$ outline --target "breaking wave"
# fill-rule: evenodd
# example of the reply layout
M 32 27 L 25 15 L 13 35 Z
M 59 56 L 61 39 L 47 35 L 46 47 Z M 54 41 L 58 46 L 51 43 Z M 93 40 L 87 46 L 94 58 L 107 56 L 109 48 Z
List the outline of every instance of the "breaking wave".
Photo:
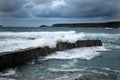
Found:
M 37 46 L 42 47 L 47 46 L 51 47 L 55 47 L 57 42 L 60 41 L 67 42 L 65 41 L 70 42 L 72 43 L 78 41 L 76 40 L 84 39 L 84 34 L 80 33 L 76 33 L 75 31 L 59 31 L 57 32 L 0 32 L 0 52 L 11 51 L 22 49 L 24 49 L 30 47 L 39 47 Z
M 85 37 L 83 33 L 77 33 L 74 31 L 70 31 L 68 32 L 45 32 L 41 35 L 39 36 L 42 36 L 38 38 L 33 41 L 33 47 L 39 47 L 37 46 L 42 47 L 48 46 L 51 47 L 49 48 L 56 47 L 57 42 L 65 42 L 74 43 L 78 40 L 84 40 L 84 36 Z

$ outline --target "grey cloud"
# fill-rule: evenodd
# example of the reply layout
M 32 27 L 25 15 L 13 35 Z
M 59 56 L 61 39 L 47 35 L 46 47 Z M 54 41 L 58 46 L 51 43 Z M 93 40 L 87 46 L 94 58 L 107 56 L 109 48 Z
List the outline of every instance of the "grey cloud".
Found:
M 70 3 L 69 4 L 69 9 L 68 7 L 66 14 L 65 12 L 66 17 L 68 14 L 69 17 L 73 15 L 75 17 L 80 17 L 80 18 L 84 17 L 82 18 L 87 17 L 85 18 L 90 17 L 99 17 L 102 16 L 100 17 L 104 16 L 102 17 L 107 16 L 113 16 L 113 14 L 112 13 L 117 11 L 116 8 L 116 4 L 114 2 L 116 1 L 111 0 L 107 1 L 103 0 L 105 1 L 101 0 L 86 0 L 82 1 L 82 0 L 81 1 L 77 0 L 75 1 L 67 0 L 66 2 Z
M 65 5 L 58 7 L 54 8 L 54 9 L 53 11 L 50 7 L 50 5 L 46 5 L 46 8 L 44 4 L 44 8 L 40 9 L 39 7 L 38 10 L 37 14 L 33 14 L 35 13 L 32 14 L 38 17 L 60 17 L 75 18 L 88 18 L 97 17 L 101 17 L 105 18 L 108 17 L 112 18 L 110 17 L 115 17 L 115 14 L 116 16 L 118 10 L 117 7 L 116 2 L 119 0 L 113 1 L 115 0 L 108 0 L 110 1 L 106 0 L 107 1 L 103 0 L 73 0 L 75 1 L 71 0 L 62 0 L 66 2 L 66 5 Z
M 10 12 L 20 9 L 22 5 L 26 3 L 28 1 L 24 0 L 0 0 L 0 11 L 5 12 Z
M 15 17 L 16 18 L 25 18 L 29 17 L 29 13 L 26 13 L 28 12 L 21 10 L 23 11 L 17 11 L 11 14 L 11 16 Z
M 101 17 L 106 18 L 106 19 L 119 17 L 120 19 L 120 8 L 119 4 L 120 2 L 119 0 L 10 0 L 12 1 L 8 0 L 0 0 L 0 10 L 1 12 L 5 12 L 5 15 L 3 16 L 7 15 L 8 11 L 9 13 L 11 12 L 11 14 L 8 15 L 17 18 L 24 18 L 33 16 L 38 18 L 41 17 L 49 17 L 53 18 L 55 17 L 62 18 L 60 17 L 67 18 L 93 18 L 97 17 L 95 18 Z M 59 1 L 55 3 L 54 2 L 54 1 Z M 61 3 L 59 2 L 61 1 Z

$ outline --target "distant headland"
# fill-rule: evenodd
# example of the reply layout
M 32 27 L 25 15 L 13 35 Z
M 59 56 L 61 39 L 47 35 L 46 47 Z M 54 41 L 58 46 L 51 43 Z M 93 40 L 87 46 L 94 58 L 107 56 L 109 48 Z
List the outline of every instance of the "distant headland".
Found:
M 92 27 L 101 27 L 105 28 L 103 27 L 114 28 L 120 28 L 120 21 L 115 21 L 117 22 L 110 22 L 96 23 L 68 23 L 58 24 L 54 24 L 50 27 L 85 27 L 83 28 Z
M 51 26 L 44 25 L 39 26 L 42 27 L 49 27 Z

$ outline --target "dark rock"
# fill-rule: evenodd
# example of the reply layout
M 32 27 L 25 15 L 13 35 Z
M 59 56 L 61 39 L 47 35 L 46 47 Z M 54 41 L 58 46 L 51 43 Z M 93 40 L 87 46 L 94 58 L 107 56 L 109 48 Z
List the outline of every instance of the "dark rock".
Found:
M 40 28 L 43 27 L 50 27 L 46 25 L 41 25 Z

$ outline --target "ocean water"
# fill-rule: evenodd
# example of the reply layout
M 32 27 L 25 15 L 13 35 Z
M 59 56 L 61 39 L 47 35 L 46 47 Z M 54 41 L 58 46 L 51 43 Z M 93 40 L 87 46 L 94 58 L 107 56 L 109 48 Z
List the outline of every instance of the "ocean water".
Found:
M 67 39 L 73 42 L 77 40 L 78 39 L 101 39 L 104 46 L 90 47 L 77 48 L 73 49 L 64 51 L 57 51 L 54 53 L 48 56 L 44 57 L 32 62 L 29 62 L 28 64 L 21 67 L 17 67 L 13 69 L 12 68 L 2 72 L 0 72 L 0 80 L 120 80 L 120 29 L 108 28 L 61 28 L 33 28 L 9 28 L 5 27 L 7 28 L 0 28 L 0 53 L 3 52 L 11 51 L 28 48 L 29 47 L 34 47 L 37 45 L 35 44 L 48 45 L 54 48 L 55 42 L 55 41 L 60 39 L 61 40 L 66 41 Z M 40 43 L 39 39 L 43 41 L 43 43 Z M 51 44 L 46 44 L 47 42 L 50 43 L 51 41 Z M 36 46 L 41 46 L 39 45 L 38 45 Z

